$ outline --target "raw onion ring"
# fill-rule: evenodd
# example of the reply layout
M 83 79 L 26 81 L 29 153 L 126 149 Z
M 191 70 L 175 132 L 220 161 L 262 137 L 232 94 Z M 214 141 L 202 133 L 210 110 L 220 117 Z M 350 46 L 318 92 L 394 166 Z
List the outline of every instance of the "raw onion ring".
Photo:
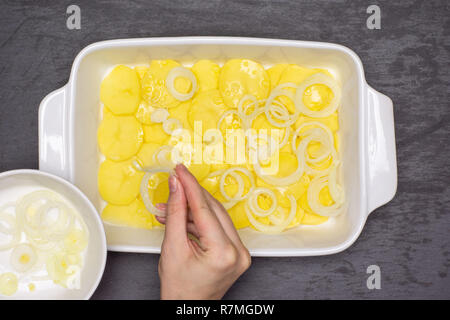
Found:
M 293 83 L 283 83 L 274 88 L 270 94 L 265 104 L 264 109 L 267 119 L 272 125 L 280 128 L 284 128 L 289 126 L 293 124 L 297 120 L 299 113 L 297 108 L 295 114 L 290 114 L 288 109 L 280 102 L 276 102 L 275 99 L 281 96 L 285 96 L 294 102 L 294 93 L 284 90 L 286 88 L 294 88 L 297 86 Z M 274 117 L 280 120 L 284 120 L 284 123 L 280 123 L 272 119 L 272 113 L 279 114 L 274 116 Z
M 265 217 L 270 215 L 276 210 L 277 206 L 277 199 L 275 193 L 271 190 L 267 188 L 261 187 L 259 187 L 254 189 L 248 200 L 248 204 L 253 213 L 254 214 L 260 217 Z M 270 208 L 266 210 L 261 208 L 258 203 L 258 198 L 261 194 L 265 194 L 268 195 L 271 200 L 271 206 Z
M 178 129 L 182 129 L 183 127 L 183 126 L 180 120 L 173 118 L 169 118 L 165 120 L 162 125 L 163 127 L 164 132 L 170 135 L 176 130 Z
M 295 106 L 299 112 L 313 118 L 322 118 L 327 117 L 334 113 L 337 109 L 340 103 L 341 99 L 341 89 L 336 80 L 322 73 L 316 73 L 309 77 L 298 86 L 295 97 Z M 316 111 L 311 110 L 304 104 L 303 99 L 304 92 L 311 86 L 316 84 L 322 84 L 328 87 L 332 91 L 334 96 L 332 100 L 328 106 L 323 109 Z
M 288 176 L 279 178 L 271 175 L 265 175 L 258 160 L 253 165 L 255 169 L 255 173 L 265 182 L 272 185 L 277 186 L 284 186 L 292 184 L 296 182 L 300 179 L 304 172 L 304 163 L 303 159 L 300 155 L 300 150 L 296 150 L 297 164 L 297 168 L 295 172 Z
M 35 249 L 31 246 L 22 242 L 21 244 L 15 246 L 11 253 L 10 258 L 10 262 L 13 268 L 17 271 L 22 273 L 27 271 L 31 269 L 37 262 L 38 256 Z M 28 257 L 28 260 L 23 261 L 22 257 L 25 255 Z
M 327 126 L 322 123 L 318 121 L 307 121 L 309 122 L 305 122 L 298 126 L 298 127 L 294 133 L 292 139 L 291 144 L 292 150 L 295 152 L 297 150 L 297 146 L 296 142 L 297 138 L 301 135 L 306 135 L 311 132 L 309 131 L 312 129 L 309 129 L 302 134 L 301 133 L 300 131 L 305 127 L 312 126 L 316 126 L 322 128 L 327 134 L 329 138 L 329 141 L 333 142 L 334 140 L 333 135 L 331 131 Z
M 189 69 L 179 66 L 180 67 L 175 67 L 171 69 L 166 78 L 166 86 L 168 90 L 174 98 L 180 101 L 186 101 L 192 98 L 195 93 L 197 89 L 197 80 L 194 74 Z M 188 78 L 191 82 L 191 91 L 188 93 L 182 93 L 178 92 L 175 88 L 175 80 L 179 77 L 183 77 Z
M 154 215 L 164 217 L 165 215 L 165 211 L 157 208 L 153 203 L 149 196 L 148 185 L 150 179 L 154 174 L 159 173 L 173 173 L 173 169 L 169 168 L 161 167 L 155 167 L 153 168 L 146 168 L 144 171 L 146 172 L 141 182 L 140 189 L 140 194 L 142 198 L 144 204 L 147 210 Z
M 168 119 L 169 113 L 167 109 L 163 108 L 157 108 L 152 112 L 150 116 L 150 120 L 154 123 L 162 123 Z
M 13 216 L 3 211 L 0 213 L 0 221 L 4 221 L 9 227 L 8 229 L 0 224 L 1 228 L 0 229 L 0 233 L 4 234 L 8 237 L 10 237 L 9 241 L 0 243 L 0 251 L 8 250 L 17 244 L 20 240 L 20 227 L 15 216 Z M 11 203 L 9 203 L 2 207 L 2 209 L 7 207 L 11 207 Z
M 324 144 L 328 147 L 329 152 L 323 154 L 323 156 L 317 158 L 312 161 L 308 154 L 307 149 L 308 144 L 313 141 L 318 141 L 322 143 L 320 139 L 326 136 L 320 134 L 321 131 L 317 128 L 313 128 L 311 133 L 302 140 L 297 150 L 300 154 L 304 154 L 307 161 L 304 161 L 305 165 L 305 170 L 307 174 L 314 175 L 323 175 L 329 173 L 332 167 L 336 164 L 337 158 L 337 153 L 332 142 L 327 142 L 327 140 L 322 140 Z M 308 163 L 308 161 L 312 163 L 317 162 L 318 159 L 323 160 L 327 158 L 329 159 L 331 156 L 331 164 L 326 168 L 321 170 L 313 168 Z
M 226 200 L 231 201 L 237 201 L 245 199 L 253 190 L 255 185 L 255 181 L 253 176 L 250 171 L 244 168 L 238 167 L 234 167 L 226 170 L 223 174 L 220 179 L 219 186 L 222 194 Z M 238 191 L 232 198 L 226 193 L 224 188 L 225 180 L 228 175 L 231 175 L 238 183 Z M 245 185 L 241 176 L 235 174 L 235 172 L 240 172 L 244 174 L 249 180 L 251 185 L 249 191 L 245 195 L 243 194 Z
M 335 196 L 329 192 L 333 199 L 334 203 L 329 206 L 325 206 L 320 203 L 319 196 L 320 191 L 326 186 L 330 188 L 330 176 L 316 176 L 311 182 L 308 188 L 307 193 L 307 198 L 308 204 L 312 210 L 316 213 L 320 215 L 329 217 L 336 216 L 340 214 L 342 210 L 342 205 L 344 201 L 343 190 L 339 185 L 331 186 L 334 189 L 338 188 L 342 191 L 338 192 L 342 195 L 336 198 L 332 197 Z M 337 183 L 334 180 L 333 183 Z
M 277 225 L 267 225 L 260 222 L 253 216 L 250 207 L 249 209 L 248 201 L 246 202 L 245 209 L 246 214 L 251 224 L 258 230 L 265 233 L 272 234 L 280 233 L 282 231 L 287 228 L 292 221 L 295 217 L 297 208 L 297 203 L 295 198 L 291 195 L 286 195 L 290 201 L 291 207 L 288 217 L 281 223 Z

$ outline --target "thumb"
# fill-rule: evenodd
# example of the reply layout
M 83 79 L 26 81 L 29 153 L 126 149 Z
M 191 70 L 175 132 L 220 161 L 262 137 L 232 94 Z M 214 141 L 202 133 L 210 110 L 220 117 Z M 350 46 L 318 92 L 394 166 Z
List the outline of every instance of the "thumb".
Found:
M 164 240 L 171 242 L 169 243 L 181 242 L 187 242 L 187 203 L 183 187 L 175 175 L 171 175 L 169 178 L 169 188 L 170 192 L 169 197 L 167 204 L 166 217 L 166 227 Z

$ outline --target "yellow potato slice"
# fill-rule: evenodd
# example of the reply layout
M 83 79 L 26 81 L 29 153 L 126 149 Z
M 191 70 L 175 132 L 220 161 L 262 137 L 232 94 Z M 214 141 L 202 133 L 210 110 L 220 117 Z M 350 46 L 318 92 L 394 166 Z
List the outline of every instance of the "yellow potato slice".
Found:
M 219 191 L 219 186 L 221 174 L 215 174 L 213 175 L 214 172 L 213 172 L 210 174 L 202 180 L 201 181 L 200 183 L 203 188 L 204 188 L 212 195 Z
M 169 73 L 172 68 L 180 66 L 178 62 L 171 60 L 153 60 L 150 65 L 141 82 L 142 88 L 142 97 L 151 107 L 170 108 L 178 106 L 180 102 L 171 95 L 166 87 L 166 79 Z M 179 76 L 175 81 L 175 89 L 181 93 L 186 93 L 190 91 L 191 85 L 190 81 L 187 79 Z
M 224 180 L 224 190 L 226 194 L 230 197 L 234 197 L 237 193 L 239 189 L 239 185 L 236 179 L 235 179 L 230 175 L 228 175 Z M 234 172 L 239 175 L 242 179 L 244 183 L 244 188 L 243 195 L 247 195 L 250 190 L 251 185 L 251 181 L 249 179 L 246 175 L 238 171 Z
M 290 64 L 281 63 L 279 64 L 277 64 L 267 70 L 268 75 L 269 75 L 271 86 L 271 90 L 273 90 L 278 84 L 281 76 L 283 72 L 289 65 Z
M 138 75 L 139 79 L 142 80 L 145 74 L 149 69 L 149 67 L 147 66 L 136 66 L 134 69 Z
M 149 189 L 150 192 L 153 192 L 153 202 L 154 204 L 163 203 L 167 203 L 170 191 L 169 189 L 168 182 L 169 175 L 166 173 L 162 173 L 158 175 L 158 182 L 159 182 L 155 189 Z
M 143 125 L 144 137 L 144 141 L 147 143 L 151 142 L 153 143 L 157 143 L 162 145 L 167 143 L 170 138 L 170 134 L 169 136 L 163 129 L 162 124 L 158 123 L 154 123 L 156 124 L 147 125 Z
M 200 181 L 206 178 L 210 172 L 210 165 L 205 163 L 197 164 L 192 163 L 192 164 L 187 165 L 187 167 L 197 180 Z
M 265 131 L 260 131 L 265 129 L 267 131 L 265 133 L 271 136 L 275 136 L 275 133 L 279 137 L 278 142 L 280 143 L 282 142 L 287 129 L 285 128 L 278 128 L 274 126 L 267 120 L 267 115 L 266 117 L 265 113 L 261 113 L 253 120 L 252 125 L 252 129 L 256 129 L 255 133 L 257 134 L 262 133 Z M 277 130 L 280 132 L 276 133 L 275 132 L 275 130 Z
M 312 211 L 308 204 L 306 192 L 301 197 L 299 203 L 300 207 L 305 211 L 304 215 L 301 221 L 301 224 L 308 225 L 316 225 L 321 224 L 327 221 L 328 221 L 329 217 L 323 216 L 317 214 Z
M 191 69 L 197 79 L 198 87 L 198 91 L 201 92 L 219 88 L 218 87 L 218 81 L 219 77 L 220 69 L 219 65 L 209 60 L 200 60 L 194 64 Z
M 102 119 L 104 119 L 110 117 L 114 117 L 114 114 L 105 106 L 103 106 L 102 111 Z
M 314 68 L 316 69 L 307 68 L 296 65 L 290 65 L 284 69 L 279 79 L 278 84 L 289 83 L 293 83 L 298 86 L 300 84 L 310 76 L 317 73 L 324 73 L 332 77 L 332 76 L 327 70 Z M 304 103 L 313 110 L 319 110 L 329 104 L 332 98 L 332 94 L 331 90 L 323 85 L 314 85 L 307 89 L 304 95 Z M 295 113 L 295 105 L 293 101 L 286 97 L 282 96 L 275 99 L 285 105 L 291 113 Z M 286 88 L 285 90 L 295 93 L 296 88 Z
M 241 201 L 238 203 L 230 209 L 229 208 L 228 212 L 236 229 L 240 229 L 248 227 L 251 225 L 245 212 L 245 201 Z
M 199 92 L 197 96 L 193 99 L 192 104 L 187 114 L 189 123 L 192 130 L 194 130 L 194 122 L 197 121 L 201 122 L 203 135 L 207 129 L 216 129 L 218 120 L 226 109 L 222 98 L 218 90 L 211 90 L 204 92 Z
M 230 168 L 231 166 L 231 165 L 224 163 L 219 163 L 217 164 L 213 164 L 209 165 L 211 166 L 210 168 L 211 172 L 217 171 L 220 170 L 225 170 Z
M 144 136 L 143 130 L 141 124 L 132 116 L 107 116 L 102 121 L 99 127 L 97 136 L 98 138 L 98 143 L 100 150 L 108 159 L 116 161 L 122 161 L 130 158 L 137 153 L 143 142 Z
M 151 120 L 151 115 L 155 108 L 149 105 L 146 101 L 142 100 L 138 107 L 138 108 L 135 115 L 137 120 L 143 124 L 149 125 L 154 123 Z
M 259 100 L 268 98 L 270 87 L 270 79 L 265 69 L 258 63 L 251 60 L 243 59 L 233 59 L 228 61 L 227 61 L 221 70 L 219 78 L 219 89 L 225 103 L 228 107 L 237 108 L 240 100 L 245 94 L 250 94 L 254 96 Z
M 146 167 L 153 166 L 157 164 L 153 159 L 153 157 L 156 152 L 162 145 L 162 144 L 151 142 L 149 143 L 144 143 L 136 156 L 139 161 L 141 165 Z
M 308 117 L 304 115 L 299 116 L 293 127 L 297 128 L 302 124 L 306 122 L 311 122 L 311 121 L 323 123 L 326 126 L 333 132 L 337 132 L 339 129 L 339 123 L 337 111 L 331 115 L 327 117 L 323 118 L 314 118 Z M 311 126 L 307 129 L 312 128 Z
M 240 201 L 235 205 L 231 208 L 227 210 L 228 214 L 229 214 L 236 229 L 240 229 L 242 228 L 249 227 L 250 223 L 246 215 L 245 210 L 245 200 L 241 201 Z M 213 194 L 213 197 L 218 200 L 222 204 L 227 202 L 227 201 L 219 190 Z
M 333 91 L 327 86 L 323 84 L 315 84 L 310 86 L 304 91 L 303 98 L 303 102 L 306 107 L 310 109 L 315 111 L 320 110 L 326 107 L 330 104 L 334 97 Z
M 287 83 L 293 83 L 297 85 L 301 83 L 307 78 L 313 74 L 320 72 L 316 69 L 312 69 L 298 66 L 299 65 L 291 64 L 286 67 L 281 74 L 279 79 L 278 84 Z
M 151 214 L 147 211 L 142 201 L 136 199 L 128 205 L 121 206 L 109 204 L 103 209 L 101 216 L 103 220 L 108 223 L 115 225 L 146 229 L 151 229 L 153 225 L 153 218 Z
M 112 204 L 119 205 L 126 205 L 132 202 L 136 198 L 139 193 L 140 184 L 143 177 L 144 173 L 136 170 L 132 163 L 132 160 L 121 162 L 117 162 L 106 160 L 100 166 L 98 174 L 98 185 L 100 194 L 104 200 Z
M 184 128 L 189 130 L 190 126 L 187 115 L 191 105 L 191 101 L 189 100 L 190 101 L 180 103 L 177 107 L 171 108 L 167 111 L 169 111 L 169 118 L 173 118 L 177 119 L 182 123 L 183 127 Z
M 140 84 L 136 71 L 124 65 L 119 65 L 112 70 L 101 83 L 100 96 L 101 101 L 116 115 L 123 115 L 135 113 L 141 99 Z

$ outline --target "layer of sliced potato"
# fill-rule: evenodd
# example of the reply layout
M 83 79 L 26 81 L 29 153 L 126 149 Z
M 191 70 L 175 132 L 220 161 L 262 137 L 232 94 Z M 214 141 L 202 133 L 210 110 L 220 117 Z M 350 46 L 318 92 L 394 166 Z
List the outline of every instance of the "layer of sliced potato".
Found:
M 108 159 L 116 161 L 121 161 L 129 159 L 139 151 L 144 139 L 144 132 L 140 123 L 132 116 L 112 116 L 112 115 L 104 118 L 100 124 L 97 135 L 98 139 L 98 143 L 100 150 Z
M 119 65 L 110 72 L 102 82 L 100 92 L 100 99 L 114 114 L 119 115 L 133 114 L 136 110 L 141 100 L 141 91 L 140 82 L 136 71 L 124 65 Z
M 111 204 L 120 205 L 126 205 L 130 203 L 138 196 L 139 192 L 140 184 L 144 174 L 143 172 L 137 171 L 133 164 L 132 160 L 121 162 L 116 162 L 109 160 L 105 160 L 100 166 L 98 176 L 98 183 L 99 191 L 103 199 Z
M 254 61 L 246 59 L 233 59 L 227 61 L 222 68 L 219 77 L 219 89 L 225 103 L 228 107 L 237 108 L 240 100 L 245 95 L 250 94 L 254 96 L 259 100 L 267 98 L 269 94 L 270 86 L 270 80 L 266 70 L 258 63 Z
M 199 60 L 190 68 L 197 80 L 197 89 L 193 97 L 187 101 L 179 101 L 170 94 L 166 87 L 166 78 L 170 71 L 181 64 L 173 60 L 152 60 L 150 64 L 131 68 L 121 65 L 114 68 L 101 84 L 100 98 L 104 105 L 103 118 L 98 130 L 98 142 L 100 150 L 107 159 L 99 166 L 98 181 L 100 194 L 107 204 L 102 213 L 103 220 L 111 224 L 146 229 L 161 225 L 145 208 L 139 194 L 140 183 L 144 173 L 137 171 L 133 164 L 134 159 L 142 166 L 156 166 L 155 155 L 163 146 L 174 146 L 178 140 L 165 132 L 161 123 L 152 122 L 151 115 L 158 108 L 168 108 L 170 118 L 177 119 L 194 138 L 195 121 L 201 121 L 203 134 L 209 129 L 216 129 L 218 121 L 224 112 L 237 108 L 239 101 L 247 94 L 254 95 L 262 106 L 270 92 L 280 84 L 289 83 L 299 84 L 311 75 L 320 72 L 332 76 L 327 70 L 306 68 L 291 64 L 281 63 L 266 69 L 257 62 L 246 59 L 231 59 L 221 67 L 211 60 Z M 256 186 L 269 188 L 275 192 L 279 207 L 273 217 L 283 219 L 290 209 L 290 202 L 286 195 L 293 195 L 297 202 L 297 213 L 289 228 L 299 225 L 314 225 L 326 222 L 328 218 L 315 214 L 308 206 L 306 191 L 313 176 L 304 175 L 296 182 L 286 187 L 274 187 L 256 177 Z M 184 163 L 204 188 L 222 202 L 228 202 L 219 190 L 220 174 L 213 176 L 217 170 L 223 170 L 236 166 L 225 163 L 195 163 L 192 159 Z M 303 99 L 304 105 L 313 110 L 319 110 L 328 105 L 333 97 L 331 90 L 323 85 L 313 85 L 306 89 Z M 297 161 L 289 141 L 280 151 L 278 178 L 289 175 L 297 169 Z M 301 115 L 291 127 L 292 132 L 305 122 L 316 121 L 328 127 L 334 135 L 336 149 L 338 150 L 338 115 L 337 111 L 329 117 L 316 119 Z M 241 201 L 227 210 L 236 228 L 252 227 L 245 212 L 245 202 Z M 148 188 L 154 203 L 166 202 L 169 195 L 166 173 L 158 185 Z M 75 232 L 64 240 L 69 251 L 76 253 L 85 243 Z M 252 120 L 252 128 L 256 130 L 265 129 L 279 129 L 270 124 L 264 113 Z M 174 80 L 175 89 L 182 94 L 192 90 L 192 82 L 182 76 Z M 225 180 L 224 190 L 232 197 L 238 190 L 237 181 L 228 176 Z M 333 204 L 328 188 L 324 188 L 318 196 L 323 206 Z M 281 96 L 276 99 L 284 104 L 292 114 L 296 112 L 294 103 L 286 96 Z M 270 197 L 262 195 L 257 200 L 261 208 L 269 209 L 271 202 Z M 224 124 L 220 129 L 225 136 L 225 129 L 241 128 L 241 124 L 232 121 Z M 320 145 L 311 143 L 307 150 L 312 157 Z M 313 167 L 322 168 L 329 166 L 329 160 L 324 160 Z M 245 184 L 244 193 L 248 193 L 250 185 L 245 176 L 241 175 Z M 248 162 L 240 165 L 254 173 L 253 165 Z M 268 218 L 257 217 L 259 221 L 268 223 Z M 55 261 L 62 261 L 65 257 L 54 257 Z M 209 160 L 215 160 L 217 155 L 211 154 Z M 281 129 L 280 142 L 286 130 Z M 289 92 L 295 93 L 295 88 L 287 88 Z M 203 146 L 204 153 L 207 148 Z

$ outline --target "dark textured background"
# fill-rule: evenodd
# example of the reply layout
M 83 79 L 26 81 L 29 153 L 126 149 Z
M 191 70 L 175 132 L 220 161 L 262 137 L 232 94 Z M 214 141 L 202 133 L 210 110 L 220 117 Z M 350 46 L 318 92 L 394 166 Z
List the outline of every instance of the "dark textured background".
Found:
M 327 298 L 450 298 L 450 213 L 449 164 L 450 148 L 449 77 L 450 55 L 450 3 L 446 1 L 247 1 L 192 0 L 169 1 L 0 1 L 0 171 L 18 168 L 38 168 L 38 106 L 43 96 L 67 83 L 73 58 L 86 45 L 100 40 L 133 37 L 208 35 L 264 37 L 335 42 L 350 47 L 359 55 L 364 65 L 367 81 L 376 89 L 392 98 L 394 105 L 398 154 L 398 191 L 394 200 L 371 215 L 360 237 L 354 245 L 343 253 L 322 257 L 298 258 L 255 258 L 249 271 L 232 287 L 225 298 L 302 299 Z M 159 282 L 157 274 L 158 255 L 109 253 L 105 275 L 93 299 L 155 299 L 159 297 Z M 366 8 L 373 3 L 379 5 L 382 13 L 381 30 L 367 30 L 366 25 Z M 381 290 L 368 290 L 366 286 L 366 267 L 372 264 L 380 265 L 382 277 Z M 73 3 L 81 7 L 81 30 L 67 30 L 66 25 L 66 7 Z

